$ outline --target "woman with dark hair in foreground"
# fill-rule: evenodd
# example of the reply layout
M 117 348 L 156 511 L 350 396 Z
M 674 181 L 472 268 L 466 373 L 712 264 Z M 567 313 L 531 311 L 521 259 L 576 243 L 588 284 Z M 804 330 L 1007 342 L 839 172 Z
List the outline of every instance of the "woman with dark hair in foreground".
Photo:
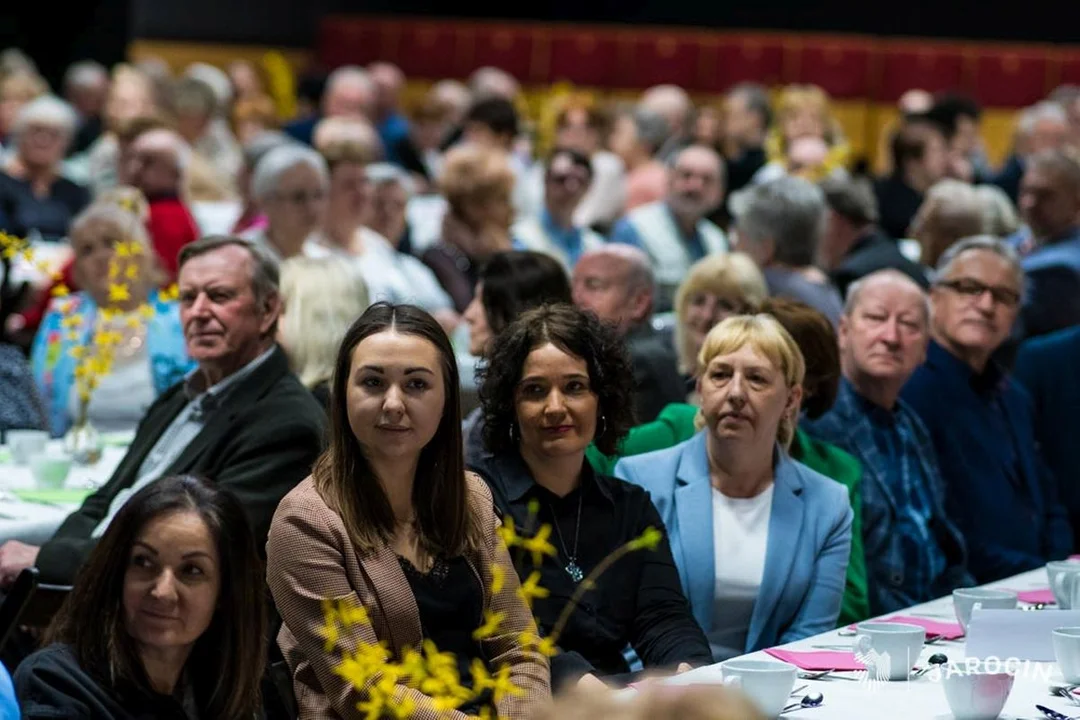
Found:
M 266 608 L 262 568 L 254 539 L 239 501 L 230 493 L 189 475 L 162 479 L 142 489 L 125 504 L 87 560 L 70 595 L 45 636 L 49 645 L 27 658 L 17 669 L 15 683 L 24 718 L 64 718 L 68 720 L 202 719 L 251 720 L 260 709 L 259 687 L 264 668 Z

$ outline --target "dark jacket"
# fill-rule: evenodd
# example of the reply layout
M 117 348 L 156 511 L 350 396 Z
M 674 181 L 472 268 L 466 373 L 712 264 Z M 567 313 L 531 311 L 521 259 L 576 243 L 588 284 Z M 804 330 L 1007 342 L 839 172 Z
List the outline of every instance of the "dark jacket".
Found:
M 677 359 L 674 349 L 664 336 L 658 334 L 647 322 L 629 331 L 625 339 L 634 370 L 635 412 L 639 423 L 652 422 L 667 405 L 685 401 L 687 395 L 684 384 L 677 369 Z
M 900 251 L 896 242 L 888 237 L 879 228 L 871 228 L 858 239 L 832 274 L 832 278 L 842 297 L 846 297 L 848 287 L 854 282 L 874 272 L 885 269 L 895 269 L 908 276 L 922 288 L 929 289 L 929 281 L 922 267 L 905 257 Z
M 902 389 L 902 398 L 915 409 L 928 430 L 938 458 L 946 491 L 946 513 L 962 531 L 969 551 L 969 568 L 978 583 L 985 583 L 1037 568 L 1049 560 L 1064 559 L 1072 548 L 1073 536 L 1066 512 L 1060 502 L 1057 483 L 1036 450 L 1032 401 L 1025 389 L 993 364 L 980 376 L 934 341 L 930 343 L 926 361 Z
M 878 203 L 880 219 L 879 224 L 886 234 L 895 239 L 908 238 L 908 229 L 922 202 L 924 195 L 908 185 L 897 172 L 877 181 L 874 186 L 875 193 Z
M 1080 432 L 1080 326 L 1024 342 L 1016 358 L 1015 377 L 1030 393 L 1034 403 L 1036 438 L 1040 452 L 1059 484 L 1061 499 L 1069 515 L 1074 534 L 1074 548 L 1080 547 L 1080 455 L 1075 447 Z
M 16 691 L 23 719 L 106 720 L 189 720 L 181 701 L 175 697 L 143 692 L 133 687 L 123 690 L 103 686 L 98 679 L 80 666 L 71 648 L 63 644 L 54 644 L 34 653 L 20 664 L 14 678 Z
M 264 548 L 271 519 L 281 498 L 310 473 L 311 467 L 322 450 L 326 432 L 326 414 L 308 390 L 291 374 L 283 350 L 276 348 L 270 357 L 230 391 L 224 403 L 210 418 L 203 429 L 163 474 L 187 473 L 201 475 L 232 491 L 243 502 L 259 548 Z M 188 402 L 182 382 L 161 395 L 140 422 L 133 443 L 108 482 L 64 521 L 52 539 L 41 548 L 37 561 L 43 583 L 72 584 L 76 573 L 97 541 L 91 534 L 107 513 L 115 495 L 135 483 L 141 465 L 160 436 Z

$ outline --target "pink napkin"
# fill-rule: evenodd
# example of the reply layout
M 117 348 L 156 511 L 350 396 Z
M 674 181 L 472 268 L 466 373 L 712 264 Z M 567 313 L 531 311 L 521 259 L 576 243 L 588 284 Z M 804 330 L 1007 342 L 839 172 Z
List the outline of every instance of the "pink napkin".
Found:
M 931 619 L 900 615 L 896 615 L 883 619 L 883 622 L 895 622 L 916 625 L 924 628 L 928 637 L 935 635 L 939 636 L 945 640 L 953 640 L 964 636 L 964 631 L 959 623 L 944 622 Z
M 845 671 L 864 670 L 866 666 L 856 660 L 853 652 L 839 651 L 818 651 L 804 652 L 771 648 L 764 651 L 777 659 L 796 665 L 798 668 L 809 671 L 817 671 L 828 670 Z
M 1047 589 L 1023 591 L 1018 592 L 1018 599 L 1023 602 L 1033 604 L 1037 603 L 1052 604 L 1056 604 L 1056 600 L 1051 589 Z

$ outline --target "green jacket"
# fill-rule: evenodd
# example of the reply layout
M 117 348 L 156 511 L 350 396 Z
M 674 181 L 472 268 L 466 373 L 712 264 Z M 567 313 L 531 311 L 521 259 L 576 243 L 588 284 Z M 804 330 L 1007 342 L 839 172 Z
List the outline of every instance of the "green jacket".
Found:
M 790 451 L 791 457 L 814 470 L 843 484 L 848 490 L 853 511 L 852 542 L 844 595 L 839 620 L 841 627 L 870 617 L 868 593 L 868 579 L 862 538 L 861 495 L 862 468 L 856 458 L 834 446 L 814 439 L 797 429 Z M 690 439 L 696 432 L 695 421 L 699 408 L 688 404 L 669 404 L 655 420 L 633 428 L 620 446 L 620 455 L 605 456 L 591 444 L 585 453 L 596 472 L 613 477 L 615 465 L 621 458 L 667 448 Z

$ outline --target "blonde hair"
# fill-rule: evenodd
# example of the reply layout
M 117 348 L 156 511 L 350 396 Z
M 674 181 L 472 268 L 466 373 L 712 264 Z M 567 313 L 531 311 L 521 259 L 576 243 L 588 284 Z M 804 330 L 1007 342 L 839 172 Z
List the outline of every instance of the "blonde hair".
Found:
M 280 268 L 280 293 L 286 307 L 281 319 L 280 331 L 293 370 L 303 384 L 310 389 L 322 383 L 331 381 L 340 344 L 348 328 L 363 312 L 369 304 L 367 287 L 353 268 L 329 258 L 317 259 L 299 256 L 282 261 Z
M 788 138 L 784 137 L 782 128 L 786 119 L 793 114 L 804 111 L 812 112 L 819 116 L 824 130 L 824 140 L 829 148 L 824 162 L 813 177 L 807 177 L 813 181 L 818 181 L 847 166 L 851 159 L 851 148 L 844 138 L 840 125 L 831 112 L 829 95 L 821 88 L 810 84 L 803 85 L 795 84 L 784 88 L 776 105 L 776 119 L 764 142 L 768 162 L 780 162 L 787 168 Z
M 704 292 L 724 298 L 741 301 L 751 310 L 756 310 L 769 294 L 763 275 L 749 255 L 737 252 L 725 254 L 708 256 L 696 262 L 691 268 L 676 292 L 674 306 L 676 316 L 675 333 L 675 342 L 680 372 L 691 373 L 696 368 L 695 351 L 684 328 L 691 299 L 694 295 Z
M 805 360 L 799 347 L 788 331 L 770 314 L 732 316 L 725 319 L 708 333 L 698 357 L 699 367 L 704 368 L 716 357 L 734 352 L 748 345 L 755 351 L 767 358 L 780 372 L 788 388 L 802 387 L 806 374 Z M 797 418 L 797 410 L 782 417 L 778 430 L 777 440 L 785 449 L 789 447 L 794 435 Z
M 452 212 L 459 217 L 463 216 L 464 205 L 471 203 L 485 203 L 500 195 L 505 195 L 508 199 L 514 185 L 515 177 L 505 154 L 495 150 L 474 146 L 460 146 L 447 152 L 439 182 L 439 189 L 446 199 Z
M 160 266 L 145 224 L 144 216 L 140 214 L 146 202 L 141 193 L 133 188 L 122 186 L 111 190 L 100 197 L 72 220 L 68 235 L 73 237 L 92 223 L 101 222 L 110 224 L 125 241 L 139 245 L 142 251 L 135 257 L 140 269 L 139 275 L 132 280 L 134 284 L 149 291 L 164 282 L 166 277 Z M 80 273 L 77 260 L 75 270 L 77 277 Z

